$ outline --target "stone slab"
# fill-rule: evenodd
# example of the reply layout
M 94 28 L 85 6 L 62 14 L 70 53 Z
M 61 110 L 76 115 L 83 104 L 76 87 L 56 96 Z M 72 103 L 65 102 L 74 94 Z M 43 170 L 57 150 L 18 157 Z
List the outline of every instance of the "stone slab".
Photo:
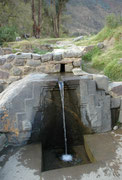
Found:
M 34 144 L 26 145 L 22 147 L 15 147 L 5 151 L 1 154 L 0 169 L 0 180 L 40 180 L 40 175 L 42 168 L 42 148 L 40 143 L 36 143 Z
M 119 131 L 115 131 L 103 134 L 86 136 L 86 138 L 87 144 L 91 151 L 94 155 L 96 159 L 96 162 L 90 164 L 77 166 L 76 167 L 72 167 L 60 169 L 44 172 L 41 175 L 41 179 L 44 180 L 99 180 L 121 180 L 122 178 L 122 145 L 121 147 L 122 139 L 122 130 L 117 130 Z

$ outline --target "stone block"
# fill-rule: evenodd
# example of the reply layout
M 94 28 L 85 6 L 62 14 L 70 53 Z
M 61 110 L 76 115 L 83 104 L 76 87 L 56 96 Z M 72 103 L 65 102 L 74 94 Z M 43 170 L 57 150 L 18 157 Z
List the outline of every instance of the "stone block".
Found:
M 62 53 L 56 52 L 54 53 L 53 54 L 53 60 L 56 61 L 61 61 L 62 59 Z
M 0 150 L 1 152 L 6 144 L 7 140 L 7 139 L 5 135 L 6 134 L 0 134 Z
M 10 70 L 12 67 L 13 66 L 9 63 L 5 63 L 7 64 L 4 64 L 1 68 L 5 70 Z
M 21 79 L 21 77 L 19 76 L 10 76 L 8 82 L 10 84 Z
M 0 46 L 0 56 L 3 55 L 4 55 L 3 52 L 2 48 Z
M 8 79 L 9 77 L 9 73 L 8 72 L 0 71 L 0 79 Z
M 114 98 L 111 98 L 111 108 L 119 108 L 120 106 L 120 98 L 118 97 Z
M 27 61 L 26 65 L 29 66 L 36 67 L 41 65 L 41 61 L 37 60 L 30 60 L 32 61 L 28 60 Z
M 53 59 L 53 53 L 46 53 L 48 54 L 41 55 L 41 61 L 44 62 L 52 61 Z
M 109 94 L 113 97 L 122 97 L 122 82 L 113 82 L 109 84 Z
M 73 61 L 73 66 L 76 67 L 81 67 L 81 61 L 83 60 L 79 59 L 77 61 L 77 59 Z
M 82 51 L 81 51 L 77 49 L 70 49 L 72 50 L 68 49 L 70 50 L 65 51 L 63 55 L 63 58 L 78 58 L 82 56 Z
M 39 54 L 32 54 L 32 59 L 36 60 L 40 60 L 41 59 L 41 55 Z
M 108 92 L 108 87 L 109 81 L 107 76 L 95 74 L 93 76 L 93 80 L 95 80 L 97 85 L 97 88 L 99 89 L 106 90 L 104 91 Z
M 24 75 L 28 74 L 28 73 L 36 71 L 36 68 L 35 67 L 25 66 L 23 69 L 23 71 Z
M 12 62 L 15 58 L 15 54 L 11 54 L 6 57 L 7 58 L 7 62 Z
M 15 59 L 14 64 L 16 66 L 24 66 L 25 64 L 25 59 Z
M 65 67 L 65 72 L 72 72 L 73 66 L 70 62 L 69 64 L 66 64 Z
M 11 54 L 12 54 L 12 49 L 10 48 L 4 48 L 2 49 L 4 53 L 4 55 Z
M 14 67 L 13 70 L 13 74 L 14 76 L 18 76 L 22 75 L 22 70 L 20 68 Z
M 1 65 L 5 64 L 6 60 L 6 58 L 0 57 L 0 65 Z
M 16 59 L 32 59 L 32 53 L 20 53 L 16 55 Z

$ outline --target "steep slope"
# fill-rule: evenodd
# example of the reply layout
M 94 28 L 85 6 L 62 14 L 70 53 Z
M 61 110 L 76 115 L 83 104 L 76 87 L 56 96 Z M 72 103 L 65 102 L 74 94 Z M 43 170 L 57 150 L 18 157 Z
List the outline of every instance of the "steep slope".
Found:
M 112 13 L 121 14 L 122 16 L 122 0 L 69 0 L 69 2 L 67 4 L 67 14 L 70 15 L 71 19 L 71 23 L 65 26 L 69 29 L 70 29 L 70 34 L 76 34 L 76 35 L 80 34 L 84 34 L 95 33 L 99 31 L 103 26 L 105 21 L 105 16 L 107 16 L 107 14 Z

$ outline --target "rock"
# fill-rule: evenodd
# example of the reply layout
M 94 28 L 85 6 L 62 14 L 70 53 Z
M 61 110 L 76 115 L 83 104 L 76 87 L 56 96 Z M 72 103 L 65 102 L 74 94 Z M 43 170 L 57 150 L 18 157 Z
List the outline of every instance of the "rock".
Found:
M 18 76 L 22 75 L 22 70 L 19 68 L 14 67 L 13 70 L 13 74 L 14 76 Z
M 120 100 L 122 100 L 118 97 L 114 98 L 111 98 L 111 108 L 119 108 L 120 106 Z
M 7 62 L 12 62 L 15 58 L 15 54 L 11 54 L 6 57 L 7 58 Z
M 109 81 L 107 76 L 97 74 L 93 74 L 93 80 L 95 80 L 97 85 L 97 88 L 99 89 L 106 90 L 104 91 L 108 92 L 108 87 Z
M 4 55 L 11 54 L 12 54 L 12 49 L 10 48 L 4 48 L 2 49 L 4 54 Z
M 32 57 L 32 59 L 37 60 L 41 60 L 41 55 L 39 54 L 34 54 L 33 52 Z
M 32 59 L 32 53 L 17 53 L 16 55 L 16 59 Z
M 80 76 L 87 75 L 88 75 L 88 73 L 81 70 L 83 69 L 79 68 L 74 68 L 72 71 L 74 75 Z
M 6 144 L 7 140 L 7 139 L 5 135 L 6 134 L 0 134 L 0 151 L 2 151 Z
M 3 55 L 4 55 L 3 52 L 2 48 L 0 46 L 0 56 Z
M 114 126 L 113 129 L 113 130 L 117 130 L 118 128 L 118 126 Z
M 0 57 L 0 65 L 2 65 L 6 62 L 6 58 Z
M 41 61 L 37 60 L 30 60 L 32 61 L 28 60 L 27 59 L 27 64 L 26 62 L 27 66 L 29 66 L 36 67 L 41 65 Z
M 73 66 L 76 67 L 81 67 L 82 61 L 81 59 L 77 59 L 79 60 L 74 60 L 73 62 Z
M 21 37 L 16 37 L 16 41 L 21 41 Z
M 79 41 L 84 39 L 84 36 L 81 36 L 74 38 L 73 42 Z
M 41 55 L 41 61 L 44 62 L 52 61 L 53 59 L 53 54 L 51 53 L 46 53 L 48 54 Z
M 25 64 L 25 59 L 17 59 L 19 58 L 15 59 L 14 64 L 16 66 L 24 66 Z
M 23 70 L 24 75 L 26 75 L 31 72 L 31 73 L 37 70 L 36 69 L 35 67 L 25 66 Z
M 83 55 L 87 53 L 93 49 L 94 49 L 95 45 L 92 45 L 84 47 L 82 54 L 83 54 Z
M 0 69 L 0 79 L 8 79 L 9 77 L 9 73 L 7 72 L 1 71 Z
M 46 73 L 56 73 L 60 72 L 60 64 L 50 64 L 46 66 L 42 64 L 41 66 L 37 68 L 38 73 L 39 72 Z
M 79 50 L 81 49 L 69 49 L 66 51 L 64 51 L 63 57 L 66 58 L 80 58 L 82 55 L 82 51 Z
M 104 48 L 104 44 L 105 43 L 101 42 L 97 44 L 97 46 L 99 49 L 103 49 Z
M 13 66 L 9 63 L 7 63 L 5 64 L 0 68 L 7 70 L 10 70 L 12 67 Z
M 62 53 L 55 53 L 57 52 L 53 53 L 53 60 L 56 61 L 61 61 L 62 59 Z
M 109 83 L 109 89 L 108 87 L 109 91 L 109 94 L 114 97 L 122 97 L 122 82 L 111 82 L 113 83 Z
M 73 66 L 70 62 L 69 64 L 66 64 L 65 67 L 65 72 L 72 72 Z
M 19 76 L 10 76 L 9 81 L 8 79 L 8 84 L 10 84 L 21 79 L 21 77 Z

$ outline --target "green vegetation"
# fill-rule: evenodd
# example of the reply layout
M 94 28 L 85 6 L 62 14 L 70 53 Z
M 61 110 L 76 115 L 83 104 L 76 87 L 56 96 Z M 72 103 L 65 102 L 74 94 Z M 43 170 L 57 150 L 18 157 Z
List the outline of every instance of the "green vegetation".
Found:
M 14 27 L 9 27 L 5 26 L 7 27 L 0 27 L 0 44 L 1 46 L 3 42 L 10 42 L 15 40 L 16 38 L 17 33 L 16 32 L 16 28 Z
M 122 81 L 122 64 L 119 63 L 120 58 L 122 58 L 122 19 L 112 15 L 108 17 L 106 21 L 106 26 L 96 35 L 89 37 L 87 37 L 82 41 L 75 43 L 80 46 L 85 45 L 83 46 L 90 45 L 96 45 L 100 42 L 104 42 L 105 46 L 102 50 L 98 50 L 96 47 L 85 55 L 84 55 L 83 59 L 86 61 L 91 61 L 92 65 L 92 67 L 103 71 L 105 75 L 106 75 L 112 80 Z
M 84 55 L 83 55 L 82 59 L 85 61 L 91 61 L 93 57 L 94 59 L 94 56 L 97 56 L 101 54 L 101 51 L 96 45 L 93 49 Z

